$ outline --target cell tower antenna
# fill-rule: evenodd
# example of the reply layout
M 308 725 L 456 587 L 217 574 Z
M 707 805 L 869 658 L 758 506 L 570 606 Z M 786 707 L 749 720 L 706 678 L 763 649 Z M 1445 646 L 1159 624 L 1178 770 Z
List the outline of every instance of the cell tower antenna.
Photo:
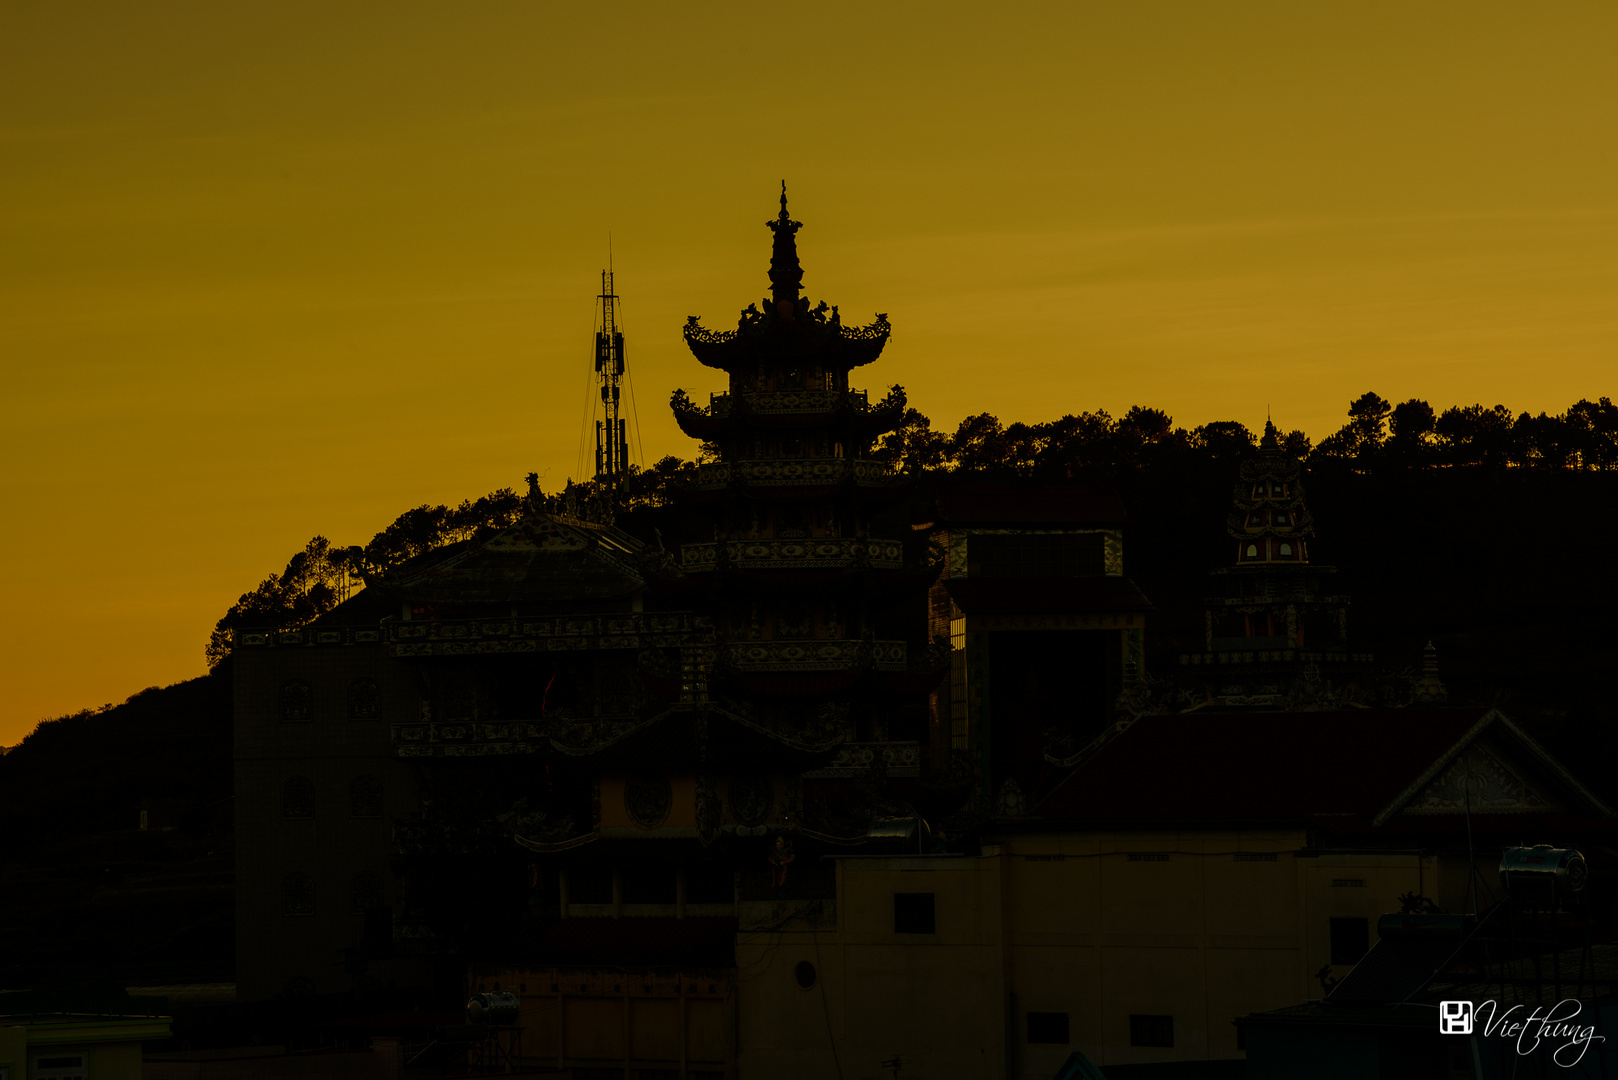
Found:
M 611 257 L 611 242 L 609 233 L 609 269 L 602 271 L 602 290 L 599 295 L 601 320 L 595 336 L 595 368 L 605 418 L 596 421 L 596 479 L 615 493 L 628 468 L 628 449 L 624 422 L 620 417 L 620 400 L 621 384 L 625 371 L 624 340 L 619 324 L 619 297 L 615 294 Z

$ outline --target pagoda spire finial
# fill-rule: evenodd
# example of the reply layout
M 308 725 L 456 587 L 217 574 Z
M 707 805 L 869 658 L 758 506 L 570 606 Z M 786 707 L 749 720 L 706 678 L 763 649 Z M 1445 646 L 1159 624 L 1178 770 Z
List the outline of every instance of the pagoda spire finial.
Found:
M 1272 420 L 1267 417 L 1264 433 L 1260 444 L 1261 448 L 1266 450 L 1279 449 L 1279 436 L 1278 431 L 1275 427 Z
M 773 305 L 778 315 L 790 318 L 795 311 L 801 287 L 803 272 L 798 260 L 795 243 L 795 234 L 803 224 L 791 219 L 787 207 L 786 185 L 783 179 L 780 200 L 781 207 L 778 217 L 765 223 L 775 233 L 769 274 Z

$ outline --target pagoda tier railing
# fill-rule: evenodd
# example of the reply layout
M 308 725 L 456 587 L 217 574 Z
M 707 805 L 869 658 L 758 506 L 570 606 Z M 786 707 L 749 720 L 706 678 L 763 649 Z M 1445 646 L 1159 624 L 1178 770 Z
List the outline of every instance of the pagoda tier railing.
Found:
M 828 457 L 820 458 L 743 460 L 697 466 L 693 487 L 698 490 L 717 490 L 736 484 L 771 487 L 828 485 L 850 480 L 859 487 L 889 487 L 904 484 L 905 479 L 886 464 L 872 460 Z
M 548 719 L 533 718 L 508 720 L 423 720 L 391 724 L 391 739 L 395 755 L 399 757 L 484 756 L 535 753 L 550 749 L 554 740 L 580 721 L 563 718 Z M 611 735 L 624 733 L 643 723 L 645 719 L 635 716 L 588 718 L 593 730 Z
M 896 386 L 873 405 L 866 391 L 805 389 L 765 391 L 716 392 L 710 394 L 709 406 L 705 409 L 695 403 L 683 389 L 676 390 L 671 397 L 671 405 L 677 415 L 709 419 L 726 419 L 738 412 L 766 416 L 809 415 L 829 415 L 845 409 L 857 415 L 883 417 L 898 415 L 908 402 L 903 389 Z
M 720 565 L 721 554 L 730 566 L 741 569 L 837 569 L 865 566 L 873 569 L 898 570 L 903 568 L 903 544 L 898 540 L 823 538 L 807 539 L 736 540 L 719 543 L 684 544 L 681 555 L 681 569 L 688 573 L 711 572 Z
M 326 628 L 306 627 L 297 629 L 249 628 L 235 631 L 234 645 L 247 648 L 276 648 L 382 644 L 396 656 L 570 650 L 666 648 L 702 648 L 715 642 L 712 617 L 688 612 L 625 612 L 560 616 L 402 620 L 390 616 L 371 626 Z
M 1374 663 L 1374 654 L 1333 649 L 1239 648 L 1217 647 L 1213 650 L 1180 654 L 1178 660 L 1181 665 L 1198 666 L 1245 665 L 1266 663 L 1282 665 L 1311 664 L 1322 666 L 1350 665 L 1361 666 Z
M 704 646 L 714 641 L 712 618 L 687 612 L 657 613 L 624 613 L 559 616 L 515 617 L 502 619 L 384 620 L 386 643 L 395 655 L 439 655 L 566 650 L 631 649 Z
M 864 776 L 876 768 L 891 777 L 915 777 L 920 775 L 922 756 L 920 743 L 913 741 L 887 741 L 883 742 L 852 742 L 843 744 L 832 759 L 820 768 L 804 773 L 805 778 L 847 778 Z
M 907 669 L 907 645 L 903 640 L 807 639 L 773 639 L 732 642 L 724 646 L 725 654 L 732 666 L 740 672 L 834 672 L 869 666 L 881 671 L 902 671 Z
M 711 393 L 708 414 L 715 418 L 729 417 L 733 410 L 733 404 L 739 396 L 742 407 L 749 412 L 759 414 L 820 414 L 833 412 L 846 402 L 849 407 L 864 412 L 869 408 L 867 392 L 861 391 L 806 390 L 783 391 L 744 391 L 737 395 L 726 392 Z

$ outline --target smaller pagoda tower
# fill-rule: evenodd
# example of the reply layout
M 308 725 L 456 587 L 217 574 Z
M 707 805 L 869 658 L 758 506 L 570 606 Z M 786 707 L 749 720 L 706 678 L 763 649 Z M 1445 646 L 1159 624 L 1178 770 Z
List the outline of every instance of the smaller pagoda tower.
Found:
M 1345 704 L 1369 693 L 1375 680 L 1374 656 L 1349 650 L 1347 624 L 1348 597 L 1334 589 L 1336 568 L 1310 562 L 1310 546 L 1315 534 L 1314 520 L 1306 504 L 1302 463 L 1281 447 L 1275 425 L 1267 421 L 1258 451 L 1242 461 L 1226 526 L 1233 545 L 1233 564 L 1212 571 L 1205 613 L 1205 650 L 1180 655 L 1181 684 L 1192 707 L 1291 708 Z

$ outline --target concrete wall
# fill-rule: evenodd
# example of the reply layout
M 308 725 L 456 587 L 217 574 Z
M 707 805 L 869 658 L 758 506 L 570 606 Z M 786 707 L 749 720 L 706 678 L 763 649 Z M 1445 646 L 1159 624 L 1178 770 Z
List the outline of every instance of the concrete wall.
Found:
M 876 1076 L 882 1061 L 903 1058 L 905 1076 L 1049 1078 L 1074 1049 L 1101 1066 L 1241 1058 L 1234 1018 L 1325 995 L 1316 973 L 1329 963 L 1331 917 L 1366 917 L 1373 946 L 1377 916 L 1399 910 L 1398 894 L 1420 890 L 1456 910 L 1433 861 L 1404 854 L 1295 856 L 1306 840 L 1302 832 L 1206 832 L 1027 834 L 977 856 L 840 860 L 836 926 L 816 931 L 803 919 L 741 933 L 738 942 L 738 1058 L 741 1077 Z M 935 934 L 895 934 L 893 895 L 900 892 L 932 892 L 935 899 Z M 1173 1047 L 1131 1046 L 1131 1015 L 1173 1016 Z M 1068 1043 L 1028 1042 L 1030 1013 L 1067 1013 Z M 815 965 L 816 981 L 804 989 L 794 973 L 803 960 Z M 1441 877 L 1464 883 L 1464 867 L 1448 866 Z
M 291 980 L 302 979 L 317 994 L 352 990 L 355 977 L 344 972 L 343 951 L 363 941 L 364 917 L 350 912 L 350 886 L 356 874 L 366 870 L 381 878 L 383 904 L 399 908 L 398 884 L 389 867 L 393 819 L 415 812 L 418 799 L 408 766 L 393 755 L 388 724 L 418 717 L 419 694 L 404 665 L 388 656 L 379 644 L 239 649 L 234 659 L 235 774 L 237 861 L 237 981 L 240 1000 L 257 1000 L 283 993 Z M 382 816 L 357 818 L 350 813 L 350 783 L 361 774 L 379 778 L 383 794 Z M 284 915 L 282 887 L 287 874 L 308 873 L 315 883 L 315 914 Z M 282 784 L 294 775 L 313 781 L 313 817 L 291 820 L 282 814 Z M 288 723 L 282 718 L 281 691 L 288 680 L 301 680 L 312 689 L 312 713 L 308 722 Z M 351 683 L 368 677 L 379 685 L 378 718 L 349 720 L 348 694 Z

